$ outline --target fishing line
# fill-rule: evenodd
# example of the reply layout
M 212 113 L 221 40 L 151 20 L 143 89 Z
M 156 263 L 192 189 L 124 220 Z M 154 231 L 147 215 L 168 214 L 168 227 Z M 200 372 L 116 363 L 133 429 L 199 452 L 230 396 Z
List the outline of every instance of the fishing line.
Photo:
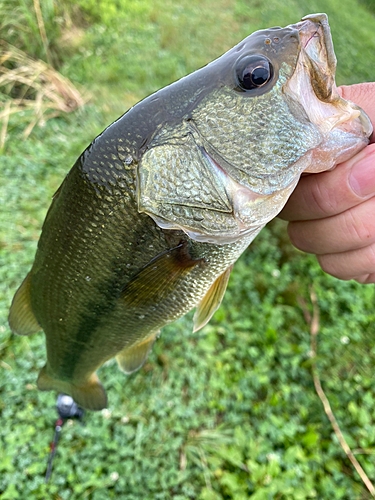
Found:
M 63 425 L 67 419 L 77 418 L 81 422 L 85 411 L 76 404 L 71 396 L 64 394 L 59 394 L 57 399 L 56 406 L 57 411 L 59 416 L 55 424 L 55 428 L 53 441 L 50 444 L 50 451 L 45 478 L 45 484 L 49 481 L 52 471 L 53 460 L 55 456 L 58 442 Z

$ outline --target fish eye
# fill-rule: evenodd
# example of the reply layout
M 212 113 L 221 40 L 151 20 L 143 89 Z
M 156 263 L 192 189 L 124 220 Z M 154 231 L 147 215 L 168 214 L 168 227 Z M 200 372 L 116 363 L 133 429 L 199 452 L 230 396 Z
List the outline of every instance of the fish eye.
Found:
M 237 62 L 235 73 L 238 85 L 243 91 L 249 91 L 263 86 L 273 77 L 273 68 L 271 62 L 265 56 L 259 55 L 251 55 L 243 58 Z

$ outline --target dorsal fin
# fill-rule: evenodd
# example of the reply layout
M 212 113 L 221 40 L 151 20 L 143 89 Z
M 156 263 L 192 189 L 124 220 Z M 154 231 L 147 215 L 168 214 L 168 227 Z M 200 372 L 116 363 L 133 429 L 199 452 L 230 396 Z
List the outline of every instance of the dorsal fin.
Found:
M 193 318 L 194 326 L 193 332 L 196 332 L 207 324 L 216 310 L 218 309 L 220 305 L 226 290 L 230 274 L 233 268 L 233 264 L 227 268 L 225 272 L 217 278 L 197 307 Z
M 157 334 L 156 332 L 141 342 L 135 345 L 130 346 L 125 348 L 117 354 L 116 359 L 120 369 L 125 373 L 129 374 L 134 372 L 141 368 L 145 362 L 151 350 L 156 338 Z
M 9 318 L 8 319 L 11 330 L 18 335 L 27 335 L 38 332 L 41 328 L 32 310 L 30 298 L 30 274 L 29 272 L 17 291 L 13 299 L 9 314 Z
M 143 307 L 149 305 L 153 305 L 158 302 L 169 293 L 176 288 L 177 283 L 181 281 L 195 266 L 203 264 L 203 259 L 193 260 L 189 254 L 186 240 L 176 247 L 160 254 L 149 262 L 124 288 L 121 297 L 128 307 Z

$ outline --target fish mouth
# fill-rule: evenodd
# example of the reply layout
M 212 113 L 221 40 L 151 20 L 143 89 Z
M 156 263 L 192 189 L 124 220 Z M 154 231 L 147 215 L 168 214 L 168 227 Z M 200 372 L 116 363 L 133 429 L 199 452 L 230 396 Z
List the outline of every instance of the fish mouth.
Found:
M 300 59 L 308 66 L 307 69 L 310 74 L 312 86 L 317 97 L 323 101 L 330 101 L 336 99 L 335 75 L 337 62 L 335 54 L 327 15 L 322 13 L 308 15 L 303 18 L 301 22 L 295 25 L 299 32 L 301 47 Z
M 336 158 L 336 163 L 342 162 L 367 144 L 372 132 L 372 124 L 365 112 L 355 104 L 342 98 L 338 92 L 335 82 L 336 61 L 328 19 L 326 14 L 312 14 L 305 17 L 292 27 L 298 31 L 300 42 L 300 50 L 294 73 L 284 88 L 286 95 L 301 106 L 309 121 L 317 127 L 322 137 L 322 143 L 327 143 L 327 137 L 333 134 L 342 145 L 343 153 Z M 322 167 L 311 166 L 307 171 L 312 172 L 321 171 Z

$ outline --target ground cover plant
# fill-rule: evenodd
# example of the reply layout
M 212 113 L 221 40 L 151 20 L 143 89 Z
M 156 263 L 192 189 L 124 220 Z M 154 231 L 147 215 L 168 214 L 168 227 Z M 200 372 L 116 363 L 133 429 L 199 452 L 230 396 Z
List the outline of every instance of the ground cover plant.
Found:
M 165 328 L 144 369 L 129 377 L 123 376 L 112 361 L 99 372 L 111 402 L 106 411 L 86 414 L 84 427 L 72 420 L 64 426 L 50 483 L 43 484 L 55 416 L 55 394 L 36 391 L 36 376 L 45 362 L 44 334 L 27 337 L 13 337 L 6 322 L 12 296 L 32 263 L 42 223 L 52 195 L 81 151 L 103 128 L 141 98 L 212 60 L 256 29 L 294 22 L 309 12 L 328 12 L 339 64 L 337 79 L 339 84 L 375 80 L 375 13 L 371 2 L 363 0 L 268 0 L 267 5 L 257 0 L 125 0 L 39 1 L 48 44 L 41 40 L 33 2 L 0 0 L 2 38 L 48 63 L 47 51 L 56 70 L 78 87 L 87 89 L 93 97 L 86 107 L 35 126 L 24 141 L 25 116 L 9 116 L 0 164 L 0 499 L 37 499 L 212 500 L 286 500 L 329 499 L 360 500 L 372 497 L 342 451 L 313 386 L 310 337 L 311 289 L 316 293 L 320 317 L 316 365 L 323 386 L 343 434 L 370 479 L 375 483 L 374 287 L 339 281 L 322 273 L 314 257 L 294 250 L 287 239 L 285 223 L 277 219 L 265 228 L 235 266 L 223 304 L 205 329 L 192 334 L 192 314 Z M 4 93 L 0 103 L 5 107 L 7 97 Z

